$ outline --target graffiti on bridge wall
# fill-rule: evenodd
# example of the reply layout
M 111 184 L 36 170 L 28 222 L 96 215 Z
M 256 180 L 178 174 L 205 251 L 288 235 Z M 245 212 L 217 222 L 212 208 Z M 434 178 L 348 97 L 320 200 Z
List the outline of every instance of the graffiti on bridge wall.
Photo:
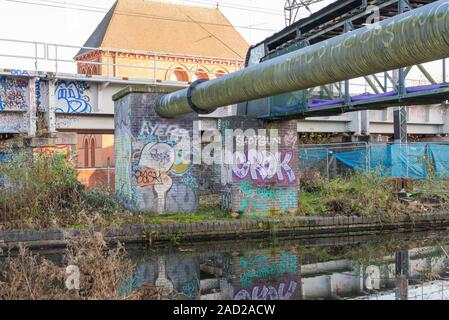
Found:
M 45 112 L 48 110 L 49 100 L 49 85 L 47 80 L 38 79 L 35 83 L 35 93 L 36 105 L 39 111 L 41 112 Z
M 242 287 L 252 286 L 255 280 L 261 279 L 293 273 L 294 274 L 298 272 L 299 265 L 297 256 L 286 252 L 280 256 L 279 260 L 274 261 L 266 255 L 252 255 L 247 257 L 241 256 L 240 261 L 242 269 L 241 281 Z
M 12 78 L 0 77 L 0 111 L 7 110 L 16 111 L 24 111 L 28 109 L 27 100 L 27 96 L 28 80 L 19 78 Z
M 92 112 L 91 98 L 89 95 L 89 83 L 82 81 L 67 81 L 61 80 L 56 82 L 56 106 L 55 111 L 62 113 L 88 113 Z
M 241 194 L 241 202 L 239 211 L 254 215 L 268 213 L 272 207 L 277 205 L 278 209 L 285 212 L 297 207 L 298 201 L 298 193 L 295 189 L 283 187 L 259 186 L 253 187 L 249 181 L 242 181 L 239 187 Z
M 140 290 L 143 288 L 151 289 L 151 299 L 190 300 L 198 299 L 200 294 L 200 267 L 198 258 L 189 256 L 184 257 L 170 256 L 160 256 L 155 259 L 151 258 L 150 260 L 137 264 L 134 271 L 129 280 L 120 290 L 121 294 L 129 294 L 134 290 Z
M 298 133 L 290 129 L 284 137 L 284 141 L 285 145 L 292 148 L 293 149 L 295 148 L 298 141 Z
M 228 184 L 226 184 L 223 188 L 221 196 L 221 206 L 222 210 L 227 211 L 231 211 L 232 209 L 232 187 Z
M 269 284 L 261 283 L 257 285 L 239 290 L 234 296 L 234 300 L 288 300 L 292 299 L 297 292 L 299 287 L 296 281 L 288 277 L 285 277 L 280 279 L 278 283 L 274 284 Z
M 293 156 L 293 152 L 288 152 L 284 154 L 278 152 L 274 154 L 268 151 L 260 151 L 252 153 L 250 152 L 248 156 L 241 152 L 237 152 L 234 154 L 232 167 L 234 175 L 239 179 L 243 179 L 250 178 L 252 181 L 265 182 L 271 181 L 275 176 L 278 182 L 286 182 L 289 184 L 293 184 L 296 182 L 296 178 L 295 174 L 290 166 Z
M 241 288 L 234 291 L 234 300 L 288 300 L 294 298 L 295 295 L 299 293 L 300 286 L 297 281 L 299 270 L 298 256 L 285 252 L 277 259 L 273 259 L 273 256 L 261 255 L 252 255 L 245 257 L 241 255 L 240 260 L 242 269 L 241 282 Z
M 72 162 L 72 155 L 71 146 L 69 145 L 56 145 L 58 146 L 41 147 L 35 148 L 33 151 L 34 158 L 35 157 L 53 155 L 59 155 L 63 156 L 66 160 L 68 162 Z
M 171 125 L 148 121 L 144 121 L 137 139 L 143 147 L 140 152 L 138 161 L 133 167 L 133 175 L 135 183 L 140 189 L 144 206 L 146 209 L 160 213 L 167 212 L 183 212 L 193 211 L 197 205 L 197 195 L 194 189 L 198 186 L 198 182 L 196 178 L 192 173 L 190 135 L 188 131 L 180 128 L 176 125 Z
M 117 160 L 115 168 L 115 188 L 117 196 L 126 207 L 131 208 L 134 203 L 134 199 L 133 195 L 137 193 L 132 187 L 131 178 L 132 170 L 131 166 L 133 138 L 130 128 L 130 124 L 129 115 L 124 108 L 118 108 L 115 113 L 116 120 L 115 131 L 115 156 Z

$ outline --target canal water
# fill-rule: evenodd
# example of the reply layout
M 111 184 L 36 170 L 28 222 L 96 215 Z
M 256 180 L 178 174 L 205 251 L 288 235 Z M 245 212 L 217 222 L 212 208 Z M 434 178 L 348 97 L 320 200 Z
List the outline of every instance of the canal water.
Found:
M 449 300 L 449 232 L 412 233 L 383 236 L 375 236 L 332 238 L 323 238 L 310 240 L 290 239 L 271 239 L 267 241 L 251 241 L 245 240 L 197 244 L 180 244 L 175 246 L 156 248 L 128 248 L 128 252 L 136 265 L 136 269 L 124 291 L 139 290 L 150 299 L 205 300 L 294 300 L 310 299 L 429 300 Z
M 449 300 L 449 231 L 425 233 L 399 233 L 387 235 L 372 235 L 331 238 L 322 237 L 313 239 L 273 238 L 262 241 L 243 239 L 236 241 L 212 241 L 205 243 L 190 243 L 164 244 L 148 247 L 144 245 L 127 245 L 126 249 L 136 267 L 128 282 L 122 287 L 121 294 L 128 294 L 134 290 L 138 290 L 144 299 L 199 300 L 317 300 L 334 299 L 381 300 Z M 40 252 L 54 261 L 62 261 L 61 252 Z

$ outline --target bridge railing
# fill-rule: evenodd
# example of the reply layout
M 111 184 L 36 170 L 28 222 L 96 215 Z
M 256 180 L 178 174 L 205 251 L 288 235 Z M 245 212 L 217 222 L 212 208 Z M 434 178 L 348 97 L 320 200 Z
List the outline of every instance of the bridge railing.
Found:
M 395 91 L 399 91 L 400 86 L 407 88 L 411 88 L 447 83 L 448 79 L 447 59 L 443 59 L 424 64 L 411 66 L 403 69 L 404 74 L 402 80 L 399 75 L 399 71 L 390 71 L 359 78 L 335 83 L 310 89 L 307 98 L 308 100 L 317 99 L 328 100 L 345 99 L 345 97 L 350 97 L 362 95 L 380 95 Z
M 192 82 L 199 78 L 213 79 L 242 68 L 244 64 L 243 60 L 187 55 L 172 54 L 156 52 L 110 48 L 101 48 L 85 47 L 61 44 L 5 39 L 0 39 L 0 67 L 15 70 L 18 75 L 27 71 L 44 72 L 51 72 L 57 74 L 65 74 L 98 77 L 106 79 L 133 80 L 139 79 L 143 82 L 154 82 L 170 80 L 184 82 Z
M 410 93 L 430 92 L 447 86 L 448 79 L 447 58 L 418 65 L 409 66 L 400 70 L 395 70 L 320 86 L 296 92 L 282 94 L 268 98 L 270 107 L 269 115 L 276 116 L 314 111 L 318 111 L 335 108 L 339 106 L 353 106 L 365 103 L 373 103 L 384 99 L 393 98 L 398 99 L 403 97 Z M 430 100 L 428 104 L 434 104 Z

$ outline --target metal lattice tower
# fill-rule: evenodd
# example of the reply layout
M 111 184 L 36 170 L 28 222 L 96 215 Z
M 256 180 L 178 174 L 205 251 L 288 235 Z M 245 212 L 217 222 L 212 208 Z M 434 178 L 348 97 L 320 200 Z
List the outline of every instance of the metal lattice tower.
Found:
M 288 26 L 294 23 L 297 19 L 300 8 L 304 8 L 311 12 L 309 6 L 315 3 L 317 3 L 322 1 L 324 0 L 286 0 L 284 8 L 286 26 Z

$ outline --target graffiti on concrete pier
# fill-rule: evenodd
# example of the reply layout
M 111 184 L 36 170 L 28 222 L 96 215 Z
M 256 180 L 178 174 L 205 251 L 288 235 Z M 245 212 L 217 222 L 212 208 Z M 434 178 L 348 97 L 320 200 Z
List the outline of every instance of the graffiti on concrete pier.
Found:
M 62 113 L 88 113 L 92 112 L 91 98 L 89 95 L 89 86 L 87 82 L 79 81 L 67 81 L 61 80 L 56 83 L 56 107 L 55 111 Z
M 16 78 L 12 78 L 0 77 L 0 111 L 27 111 L 27 94 L 28 82 L 26 79 Z
M 249 152 L 249 155 L 239 152 L 235 152 L 233 159 L 233 172 L 236 177 L 240 179 L 244 179 L 248 178 L 253 181 L 266 182 L 271 181 L 275 176 L 278 182 L 287 182 L 288 184 L 292 184 L 296 182 L 296 178 L 295 174 L 290 166 L 293 156 L 293 152 L 288 152 L 284 154 L 278 152 L 274 154 L 268 151 L 254 152 L 253 153 Z
M 276 284 L 264 284 L 262 283 L 248 288 L 242 289 L 235 294 L 234 300 L 290 300 L 294 295 L 299 287 L 297 282 L 287 277 Z

